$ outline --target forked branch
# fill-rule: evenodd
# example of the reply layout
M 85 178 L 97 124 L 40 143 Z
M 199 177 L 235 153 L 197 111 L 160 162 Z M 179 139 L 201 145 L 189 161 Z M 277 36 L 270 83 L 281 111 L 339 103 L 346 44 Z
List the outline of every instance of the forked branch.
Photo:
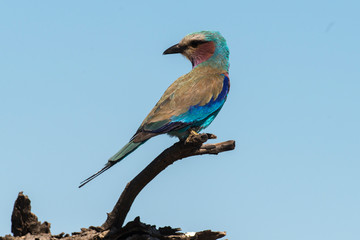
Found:
M 201 134 L 197 135 L 190 135 L 185 142 L 180 141 L 165 150 L 157 157 L 142 171 L 131 181 L 127 184 L 125 188 L 113 209 L 108 215 L 106 222 L 102 226 L 105 230 L 110 230 L 109 235 L 114 234 L 120 230 L 123 224 L 132 204 L 136 197 L 143 188 L 162 171 L 177 160 L 192 156 L 207 154 L 217 154 L 226 151 L 233 150 L 235 147 L 235 141 L 231 140 L 224 142 L 212 144 L 203 144 L 209 139 L 214 139 L 217 137 L 212 134 Z

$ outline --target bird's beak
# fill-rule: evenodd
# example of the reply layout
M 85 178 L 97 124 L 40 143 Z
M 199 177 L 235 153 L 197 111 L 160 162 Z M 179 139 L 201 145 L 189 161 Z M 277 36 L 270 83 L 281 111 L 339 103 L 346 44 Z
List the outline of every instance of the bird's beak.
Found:
M 163 55 L 169 54 L 182 53 L 185 49 L 185 47 L 178 45 L 180 44 L 176 44 L 172 46 L 163 52 Z

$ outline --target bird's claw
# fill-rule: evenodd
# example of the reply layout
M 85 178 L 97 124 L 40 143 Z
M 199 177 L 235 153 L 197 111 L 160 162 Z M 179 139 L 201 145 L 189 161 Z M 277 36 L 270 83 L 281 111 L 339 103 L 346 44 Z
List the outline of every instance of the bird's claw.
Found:
M 209 139 L 215 139 L 217 138 L 216 135 L 209 133 L 200 134 L 195 131 L 191 129 L 189 132 L 190 132 L 189 136 L 185 139 L 184 143 L 187 144 L 200 144 L 200 145 L 205 142 Z

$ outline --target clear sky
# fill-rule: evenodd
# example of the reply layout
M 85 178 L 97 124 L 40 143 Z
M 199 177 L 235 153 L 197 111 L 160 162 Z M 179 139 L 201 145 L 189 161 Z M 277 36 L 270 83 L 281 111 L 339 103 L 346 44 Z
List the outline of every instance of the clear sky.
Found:
M 185 231 L 198 231 L 207 229 L 227 231 L 229 239 L 253 240 L 268 239 L 281 240 L 360 239 L 360 24 L 360 1 L 309 1 L 262 0 L 254 1 L 86 1 L 0 1 L 0 192 L 0 236 L 10 233 L 12 207 L 19 191 L 23 191 L 32 201 L 32 209 L 41 221 L 50 221 L 53 233 L 78 231 L 82 227 L 101 225 L 106 220 L 106 212 L 110 212 L 126 184 L 164 149 L 173 144 L 177 139 L 161 136 L 153 138 L 116 166 L 83 188 L 78 190 L 79 182 L 102 167 L 110 156 L 126 143 L 168 86 L 177 78 L 191 70 L 191 64 L 179 55 L 162 56 L 162 52 L 190 32 L 205 30 L 219 30 L 227 40 L 230 51 L 230 73 L 231 87 L 228 99 L 221 112 L 207 131 L 216 134 L 219 141 L 234 139 L 237 144 L 236 150 L 215 156 L 199 156 L 178 161 L 163 172 L 142 191 L 132 206 L 127 221 L 139 215 L 144 222 L 161 226 L 181 227 Z

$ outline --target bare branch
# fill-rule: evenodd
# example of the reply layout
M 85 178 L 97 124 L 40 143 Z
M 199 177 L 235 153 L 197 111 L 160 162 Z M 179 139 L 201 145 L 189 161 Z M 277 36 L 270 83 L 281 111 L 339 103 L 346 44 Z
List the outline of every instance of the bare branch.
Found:
M 202 144 L 209 139 L 214 139 L 217 137 L 212 134 L 200 134 L 198 135 L 190 135 L 185 142 L 180 141 L 165 150 L 157 157 L 142 171 L 131 181 L 127 185 L 113 209 L 108 215 L 106 222 L 101 226 L 106 230 L 110 229 L 109 236 L 117 232 L 122 226 L 133 202 L 141 190 L 162 171 L 177 160 L 196 155 L 211 154 L 217 154 L 226 151 L 233 150 L 235 147 L 235 141 L 232 140 L 214 144 Z

